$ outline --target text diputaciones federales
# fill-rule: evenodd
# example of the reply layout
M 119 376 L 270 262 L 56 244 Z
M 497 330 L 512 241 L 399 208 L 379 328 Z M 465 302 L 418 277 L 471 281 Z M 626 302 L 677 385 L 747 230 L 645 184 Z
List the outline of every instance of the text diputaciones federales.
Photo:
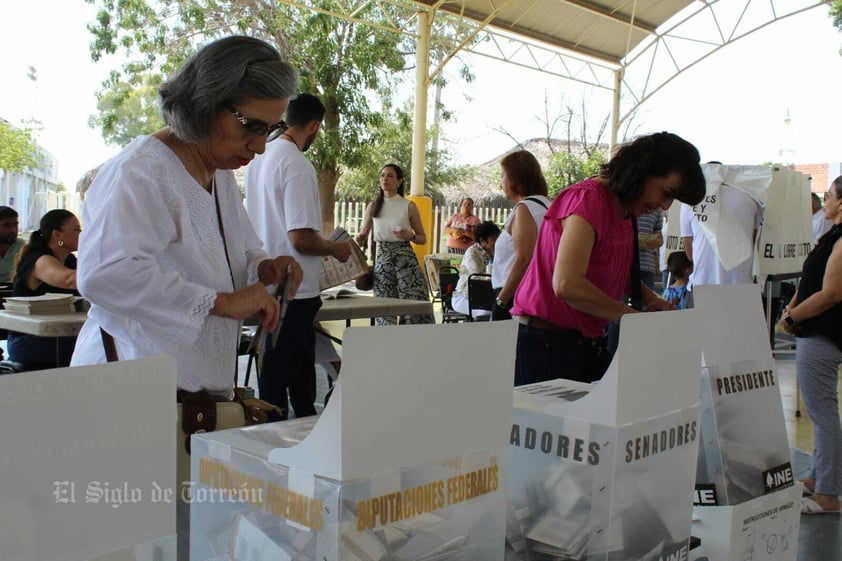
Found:
M 499 488 L 499 468 L 495 461 L 487 467 L 421 485 L 414 488 L 395 492 L 357 502 L 357 531 L 364 531 L 416 516 L 494 492 Z

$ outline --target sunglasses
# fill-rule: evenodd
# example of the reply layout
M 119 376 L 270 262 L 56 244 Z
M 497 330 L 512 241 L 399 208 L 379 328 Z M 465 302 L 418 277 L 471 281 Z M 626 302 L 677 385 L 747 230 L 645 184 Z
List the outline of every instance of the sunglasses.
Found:
M 287 130 L 288 126 L 283 120 L 271 125 L 257 119 L 250 119 L 244 116 L 231 106 L 227 104 L 222 104 L 241 124 L 246 134 L 251 137 L 266 136 L 266 142 L 270 142 L 276 139 Z

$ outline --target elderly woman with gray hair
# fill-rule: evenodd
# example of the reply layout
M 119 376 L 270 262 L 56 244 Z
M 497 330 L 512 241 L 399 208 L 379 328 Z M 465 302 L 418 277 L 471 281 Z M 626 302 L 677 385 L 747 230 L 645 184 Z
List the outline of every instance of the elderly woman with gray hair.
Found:
M 78 262 L 78 288 L 91 304 L 89 318 L 78 338 L 71 365 L 105 363 L 110 340 L 120 361 L 169 353 L 177 362 L 177 383 L 180 393 L 206 391 L 225 400 L 233 394 L 241 320 L 256 315 L 266 328 L 273 329 L 279 319 L 279 305 L 264 286 L 287 282 L 293 295 L 303 276 L 296 260 L 287 256 L 271 258 L 265 251 L 245 212 L 233 171 L 247 164 L 284 130 L 282 117 L 290 99 L 297 91 L 297 73 L 271 45 L 253 38 L 237 36 L 220 39 L 203 47 L 158 90 L 165 127 L 153 134 L 137 138 L 103 166 L 87 192 L 82 221 L 86 228 L 79 244 L 85 248 Z

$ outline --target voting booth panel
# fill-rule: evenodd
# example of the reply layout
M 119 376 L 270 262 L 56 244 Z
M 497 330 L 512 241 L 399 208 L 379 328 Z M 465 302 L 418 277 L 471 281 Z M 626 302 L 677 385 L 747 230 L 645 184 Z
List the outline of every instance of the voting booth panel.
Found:
M 322 416 L 192 436 L 193 498 L 191 504 L 190 556 L 192 561 L 222 558 L 235 560 L 268 559 L 378 561 L 409 559 L 429 561 L 449 559 L 488 561 L 503 560 L 508 472 L 508 432 L 511 425 L 511 402 L 515 339 L 514 321 L 486 324 L 352 328 L 345 331 L 342 375 Z M 464 349 L 482 347 L 486 352 L 466 358 Z M 453 364 L 459 364 L 459 376 L 453 376 Z
M 125 559 L 133 561 L 175 561 L 175 416 L 176 365 L 169 356 L 103 365 L 28 372 L 0 376 L 0 558 L 18 561 L 69 561 Z
M 689 545 L 694 477 L 699 437 L 699 369 L 701 354 L 693 310 L 624 316 L 618 350 L 603 380 L 593 385 L 566 380 L 557 380 L 515 388 L 510 445 L 509 513 L 507 523 L 507 560 L 577 559 L 598 560 L 654 559 L 687 556 Z
M 756 271 L 758 275 L 770 275 L 796 273 L 801 271 L 804 260 L 813 247 L 812 215 L 810 181 L 807 176 L 797 171 L 778 168 L 774 168 L 762 227 L 757 238 Z

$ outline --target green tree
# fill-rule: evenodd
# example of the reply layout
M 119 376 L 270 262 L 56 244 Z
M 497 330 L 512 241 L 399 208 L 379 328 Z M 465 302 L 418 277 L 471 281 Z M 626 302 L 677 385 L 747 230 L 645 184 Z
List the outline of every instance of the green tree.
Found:
M 833 21 L 834 26 L 841 30 L 842 30 L 842 0 L 834 0 L 830 3 L 829 12 L 831 17 Z
M 139 135 L 148 134 L 157 130 L 164 125 L 157 102 L 157 90 L 162 82 L 162 76 L 157 73 L 147 72 L 129 76 L 127 80 L 122 80 L 119 73 L 113 71 L 105 83 L 105 88 L 97 94 L 97 107 L 100 114 L 89 116 L 88 123 L 91 128 L 99 128 L 106 143 L 122 147 Z
M 379 116 L 370 132 L 372 141 L 362 152 L 360 165 L 344 173 L 337 186 L 337 193 L 341 198 L 372 200 L 376 197 L 379 186 L 379 174 L 382 166 L 388 163 L 396 163 L 404 169 L 406 185 L 411 185 L 412 180 L 410 166 L 412 146 L 412 130 L 413 118 L 411 105 L 407 103 L 404 107 L 394 111 L 393 115 L 389 115 L 387 106 L 384 110 L 384 114 Z M 466 176 L 470 170 L 470 166 L 458 166 L 452 163 L 449 153 L 447 140 L 440 137 L 440 150 L 434 150 L 428 146 L 426 153 L 425 184 L 425 192 L 438 203 L 443 201 L 440 188 L 455 183 Z M 438 131 L 433 127 L 428 132 L 428 138 L 434 138 Z
M 312 10 L 295 8 L 269 0 L 160 0 L 154 1 L 85 0 L 99 8 L 96 22 L 88 26 L 94 38 L 91 47 L 92 58 L 97 61 L 105 54 L 124 50 L 131 60 L 105 83 L 99 100 L 110 100 L 109 89 L 119 98 L 121 84 L 138 85 L 139 77 L 158 72 L 168 75 L 180 66 L 197 45 L 218 37 L 238 33 L 260 37 L 276 45 L 285 57 L 300 70 L 302 90 L 319 96 L 327 107 L 322 134 L 308 153 L 318 172 L 325 232 L 332 228 L 335 187 L 343 169 L 353 169 L 362 164 L 371 141 L 369 130 L 378 121 L 378 113 L 372 109 L 368 99 L 387 97 L 405 64 L 405 55 L 413 49 L 403 36 L 376 27 L 359 25 Z M 394 6 L 360 3 L 369 21 L 388 23 L 395 21 Z M 101 126 L 120 118 L 117 108 L 103 103 L 105 114 L 100 117 Z M 330 10 L 339 0 L 311 0 L 307 3 L 316 9 Z
M 17 128 L 0 118 L 0 169 L 7 173 L 17 173 L 29 168 L 36 168 L 40 166 L 42 161 L 39 148 L 31 130 L 27 128 Z
M 605 152 L 599 149 L 586 153 L 577 154 L 571 151 L 560 151 L 553 154 L 545 171 L 545 175 L 548 185 L 549 198 L 553 198 L 562 190 L 568 186 L 579 182 L 599 172 L 600 167 L 605 161 Z

